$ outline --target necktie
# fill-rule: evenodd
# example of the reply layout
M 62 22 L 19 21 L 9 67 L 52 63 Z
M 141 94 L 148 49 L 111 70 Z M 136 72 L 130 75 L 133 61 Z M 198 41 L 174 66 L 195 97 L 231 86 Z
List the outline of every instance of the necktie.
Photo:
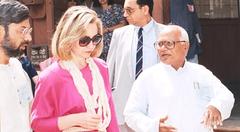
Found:
M 137 78 L 140 74 L 142 71 L 143 57 L 143 39 L 142 32 L 143 28 L 140 28 L 138 32 L 138 39 L 137 50 L 136 54 L 137 52 L 136 57 L 136 68 L 135 75 L 135 79 L 137 79 Z

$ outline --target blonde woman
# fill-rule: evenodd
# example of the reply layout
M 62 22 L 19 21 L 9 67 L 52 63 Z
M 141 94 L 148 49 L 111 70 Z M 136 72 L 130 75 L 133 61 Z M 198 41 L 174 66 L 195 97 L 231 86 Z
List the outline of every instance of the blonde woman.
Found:
M 108 71 L 106 65 L 102 60 L 95 58 L 100 55 L 103 46 L 102 41 L 102 30 L 101 21 L 97 18 L 97 14 L 93 11 L 86 7 L 79 6 L 75 6 L 68 9 L 62 17 L 58 25 L 52 40 L 52 48 L 53 54 L 58 60 L 41 73 L 38 84 L 37 85 L 36 96 L 33 103 L 31 117 L 32 115 L 31 126 L 35 132 L 55 132 L 62 131 L 71 132 L 88 131 L 119 132 L 116 119 L 109 82 Z

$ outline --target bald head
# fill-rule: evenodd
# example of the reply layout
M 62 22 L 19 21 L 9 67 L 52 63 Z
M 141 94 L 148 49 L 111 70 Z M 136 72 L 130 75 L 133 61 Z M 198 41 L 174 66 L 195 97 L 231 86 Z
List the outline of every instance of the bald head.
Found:
M 176 69 L 183 66 L 189 47 L 189 39 L 186 30 L 179 26 L 175 25 L 167 25 L 161 32 L 158 40 L 156 43 L 156 47 L 158 51 L 158 53 L 160 57 L 161 62 L 170 65 Z

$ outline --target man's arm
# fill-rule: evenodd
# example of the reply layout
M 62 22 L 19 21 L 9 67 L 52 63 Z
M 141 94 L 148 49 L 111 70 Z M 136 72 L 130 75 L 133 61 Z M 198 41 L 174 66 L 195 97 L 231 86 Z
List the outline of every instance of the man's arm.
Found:
M 165 121 L 167 121 L 168 117 L 168 116 L 165 117 L 160 119 L 159 128 L 159 132 L 176 132 L 177 131 L 176 128 L 166 123 Z
M 113 91 L 115 88 L 114 75 L 115 77 L 115 65 L 117 49 L 118 41 L 116 40 L 120 39 L 116 36 L 118 36 L 116 31 L 114 31 L 113 34 L 113 36 L 112 36 L 110 45 L 108 54 L 107 58 L 107 62 L 109 74 L 110 80 L 110 85 L 112 88 Z
M 222 119 L 220 111 L 215 107 L 211 105 L 210 104 L 207 108 L 206 113 L 205 111 L 203 119 L 202 123 L 203 123 L 205 127 L 210 128 L 215 128 L 220 125 L 222 125 Z
M 124 112 L 125 121 L 129 127 L 138 132 L 155 132 L 159 131 L 159 129 L 160 117 L 157 117 L 154 119 L 147 116 L 148 103 L 147 98 L 147 94 L 148 96 L 146 89 L 148 88 L 145 80 L 141 78 L 142 76 L 140 75 L 136 81 L 134 83 L 127 102 Z
M 230 117 L 231 111 L 233 107 L 234 103 L 234 97 L 232 93 L 223 85 L 219 79 L 214 76 L 210 71 L 208 74 L 211 86 L 212 86 L 213 92 L 213 97 L 210 101 L 208 105 L 205 113 L 203 119 L 203 123 L 208 127 L 212 127 L 217 126 L 222 124 L 222 121 Z

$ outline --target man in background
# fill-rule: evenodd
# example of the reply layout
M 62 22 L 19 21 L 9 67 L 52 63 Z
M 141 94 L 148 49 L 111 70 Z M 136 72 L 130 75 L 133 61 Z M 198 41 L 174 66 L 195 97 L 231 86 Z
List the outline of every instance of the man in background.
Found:
M 200 23 L 198 18 L 195 6 L 193 0 L 170 0 L 170 13 L 171 23 L 178 25 L 182 27 L 187 31 L 189 38 L 190 45 L 188 53 L 186 59 L 191 62 L 198 63 L 198 55 L 201 51 L 202 36 Z
M 118 122 L 120 126 L 121 132 L 126 132 L 131 130 L 124 124 L 123 112 L 124 108 L 130 91 L 133 83 L 143 70 L 155 64 L 159 61 L 156 51 L 154 47 L 154 43 L 156 40 L 159 33 L 164 27 L 164 25 L 157 23 L 152 17 L 153 4 L 153 0 L 125 0 L 124 7 L 124 16 L 130 25 L 125 26 L 121 28 L 114 30 L 111 42 L 107 59 L 107 63 L 109 67 L 110 78 L 110 82 L 113 89 L 113 98 L 115 103 Z
M 37 83 L 38 79 L 38 74 L 35 68 L 32 64 L 30 60 L 26 55 L 26 48 L 23 52 L 18 58 L 21 63 L 23 68 L 28 75 L 31 81 L 32 92 L 34 96 L 35 90 L 35 84 Z

